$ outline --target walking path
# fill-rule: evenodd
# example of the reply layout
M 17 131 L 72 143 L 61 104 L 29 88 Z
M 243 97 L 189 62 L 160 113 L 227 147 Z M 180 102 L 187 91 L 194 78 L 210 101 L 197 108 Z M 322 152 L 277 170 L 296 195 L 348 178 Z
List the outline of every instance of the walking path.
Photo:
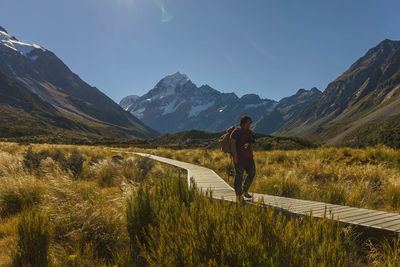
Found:
M 325 216 L 341 222 L 377 229 L 400 233 L 400 214 L 391 213 L 380 211 L 364 209 L 306 200 L 302 200 L 256 193 L 251 193 L 255 202 L 264 200 L 264 204 L 285 212 L 300 215 L 310 215 L 321 218 Z M 188 182 L 190 186 L 190 178 L 193 177 L 197 187 L 205 192 L 207 189 L 211 189 L 213 198 L 222 199 L 229 201 L 236 201 L 235 190 L 213 171 L 213 170 L 193 164 L 153 155 L 143 153 L 129 152 L 124 153 L 131 153 L 171 165 L 187 170 L 188 176 Z

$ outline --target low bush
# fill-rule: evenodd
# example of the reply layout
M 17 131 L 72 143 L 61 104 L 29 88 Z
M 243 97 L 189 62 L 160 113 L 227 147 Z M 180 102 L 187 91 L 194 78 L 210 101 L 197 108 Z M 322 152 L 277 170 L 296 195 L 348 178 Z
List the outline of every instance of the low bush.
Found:
M 97 165 L 97 167 L 95 171 L 96 178 L 98 182 L 98 184 L 102 187 L 108 187 L 115 186 L 116 184 L 116 180 L 119 174 L 118 170 L 111 161 L 103 161 L 102 163 Z
M 135 162 L 138 173 L 139 181 L 144 181 L 154 165 L 154 161 L 147 157 L 140 157 Z
M 74 177 L 78 177 L 82 171 L 83 167 L 83 162 L 84 164 L 85 159 L 81 153 L 77 150 L 74 150 L 66 161 L 64 167 L 65 165 L 65 168 L 71 171 Z
M 32 147 L 30 146 L 27 151 L 24 157 L 23 163 L 25 168 L 29 171 L 32 171 L 38 169 L 42 160 L 45 159 L 50 156 L 50 153 L 48 151 L 34 152 L 32 151 Z

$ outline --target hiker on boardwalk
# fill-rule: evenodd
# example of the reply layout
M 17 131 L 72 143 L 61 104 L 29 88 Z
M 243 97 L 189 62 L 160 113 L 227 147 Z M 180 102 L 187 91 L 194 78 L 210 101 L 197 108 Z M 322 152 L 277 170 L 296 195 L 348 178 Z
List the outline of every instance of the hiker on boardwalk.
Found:
M 231 146 L 232 155 L 235 168 L 236 175 L 235 176 L 234 185 L 236 196 L 240 198 L 242 194 L 247 198 L 251 198 L 251 195 L 247 192 L 252 182 L 255 175 L 255 164 L 253 156 L 253 145 L 255 140 L 253 133 L 250 129 L 250 126 L 252 122 L 251 118 L 247 116 L 242 116 L 240 120 L 240 127 L 233 130 L 230 136 Z M 247 176 L 244 182 L 243 188 L 242 190 L 242 186 L 244 171 L 247 171 Z

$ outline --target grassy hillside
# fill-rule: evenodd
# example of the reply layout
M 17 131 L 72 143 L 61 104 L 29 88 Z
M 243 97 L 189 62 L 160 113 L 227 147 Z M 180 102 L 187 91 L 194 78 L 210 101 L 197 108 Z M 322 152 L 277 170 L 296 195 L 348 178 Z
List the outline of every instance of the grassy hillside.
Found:
M 150 143 L 158 147 L 166 148 L 181 149 L 201 148 L 210 149 L 219 149 L 218 139 L 226 132 L 213 133 L 199 130 L 192 130 L 173 134 L 165 134 L 150 141 Z M 274 150 L 278 149 L 287 150 L 303 149 L 315 147 L 315 145 L 299 138 L 279 137 L 255 133 L 256 140 L 255 149 L 262 150 Z
M 398 149 L 400 148 L 400 115 L 396 115 L 391 117 L 386 121 L 382 122 L 373 122 L 360 126 L 346 137 L 344 142 L 342 142 L 342 145 L 346 146 L 362 148 L 363 147 L 383 145 Z
M 113 153 L 109 147 L 70 146 L 52 145 L 35 145 L 31 148 L 13 143 L 0 143 L 0 262 L 5 265 L 26 266 L 30 264 L 37 266 L 274 266 L 327 266 L 398 265 L 398 241 L 371 241 L 360 238 L 355 231 L 327 219 L 291 218 L 268 209 L 215 200 L 198 193 L 195 187 L 188 188 L 184 172 L 166 165 L 155 163 L 148 159 Z M 182 151 L 160 150 L 160 154 L 170 153 L 178 157 L 186 156 L 193 161 L 213 160 L 218 164 L 223 163 L 215 157 L 222 156 L 216 152 L 205 158 L 195 150 Z M 290 158 L 299 158 L 298 152 L 288 152 L 287 159 L 272 152 L 262 152 L 285 165 Z M 341 154 L 334 156 L 330 151 L 331 159 L 347 162 Z M 378 162 L 388 162 L 389 157 L 376 157 Z
M 13 142 L 17 142 L 22 144 L 35 143 L 43 144 L 47 143 L 52 144 L 98 145 L 103 145 L 119 147 L 127 147 L 132 146 L 140 148 L 169 148 L 177 150 L 182 149 L 192 149 L 199 148 L 215 150 L 220 149 L 218 140 L 225 132 L 214 133 L 197 130 L 193 130 L 172 134 L 165 134 L 151 140 L 139 138 L 130 138 L 126 139 L 120 138 L 114 138 L 71 131 L 66 130 L 61 132 L 56 129 L 51 130 L 44 128 L 37 128 L 38 121 L 34 118 L 21 116 L 16 116 L 14 121 L 19 121 L 19 127 L 2 127 L 0 130 L 0 141 Z M 280 137 L 256 134 L 256 140 L 255 150 L 290 150 L 305 149 L 317 147 L 313 144 L 300 138 Z M 12 120 L 14 112 L 8 110 L 7 120 Z M 13 136 L 1 138 L 3 132 L 5 136 Z M 0 123 L 2 119 L 0 116 Z

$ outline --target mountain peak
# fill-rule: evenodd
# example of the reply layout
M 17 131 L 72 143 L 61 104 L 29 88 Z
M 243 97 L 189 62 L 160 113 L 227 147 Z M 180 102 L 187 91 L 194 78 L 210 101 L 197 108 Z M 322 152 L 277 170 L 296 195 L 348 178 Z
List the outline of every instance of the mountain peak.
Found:
M 314 87 L 309 90 L 305 90 L 307 89 L 302 88 L 297 91 L 295 95 L 300 95 L 306 93 L 321 93 L 321 92 L 318 88 Z
M 158 84 L 163 86 L 166 87 L 175 87 L 180 86 L 190 81 L 190 80 L 187 75 L 183 74 L 179 72 L 176 72 L 176 73 L 169 75 L 163 78 Z
M 400 41 L 396 41 L 388 39 L 386 39 L 381 42 L 375 47 L 370 50 L 376 50 L 381 49 L 392 50 L 394 48 L 399 48 L 400 46 Z
M 321 93 L 321 92 L 318 88 L 314 87 L 310 89 L 311 92 L 316 93 Z
M 0 27 L 0 31 L 2 31 L 6 33 L 8 33 L 1 25 Z
M 17 52 L 18 52 L 23 55 L 26 56 L 32 51 L 35 49 L 39 49 L 43 51 L 47 51 L 45 49 L 38 45 L 29 43 L 26 43 L 19 41 L 14 37 L 9 34 L 5 29 L 0 26 L 0 45 L 2 45 Z
M 296 95 L 301 94 L 306 92 L 308 91 L 303 88 L 302 88 L 300 89 L 296 92 Z
M 387 53 L 389 53 L 394 49 L 399 49 L 400 47 L 400 41 L 396 41 L 388 39 L 382 40 L 379 44 L 372 48 L 368 50 L 365 56 L 361 57 L 355 64 L 359 62 L 369 58 L 370 56 L 375 57 L 379 55 L 387 56 Z
M 242 101 L 254 103 L 262 101 L 261 100 L 261 98 L 256 94 L 245 94 L 239 99 Z
M 389 43 L 399 43 L 399 41 L 397 41 L 389 39 L 385 38 L 387 39 L 385 39 L 378 45 Z

